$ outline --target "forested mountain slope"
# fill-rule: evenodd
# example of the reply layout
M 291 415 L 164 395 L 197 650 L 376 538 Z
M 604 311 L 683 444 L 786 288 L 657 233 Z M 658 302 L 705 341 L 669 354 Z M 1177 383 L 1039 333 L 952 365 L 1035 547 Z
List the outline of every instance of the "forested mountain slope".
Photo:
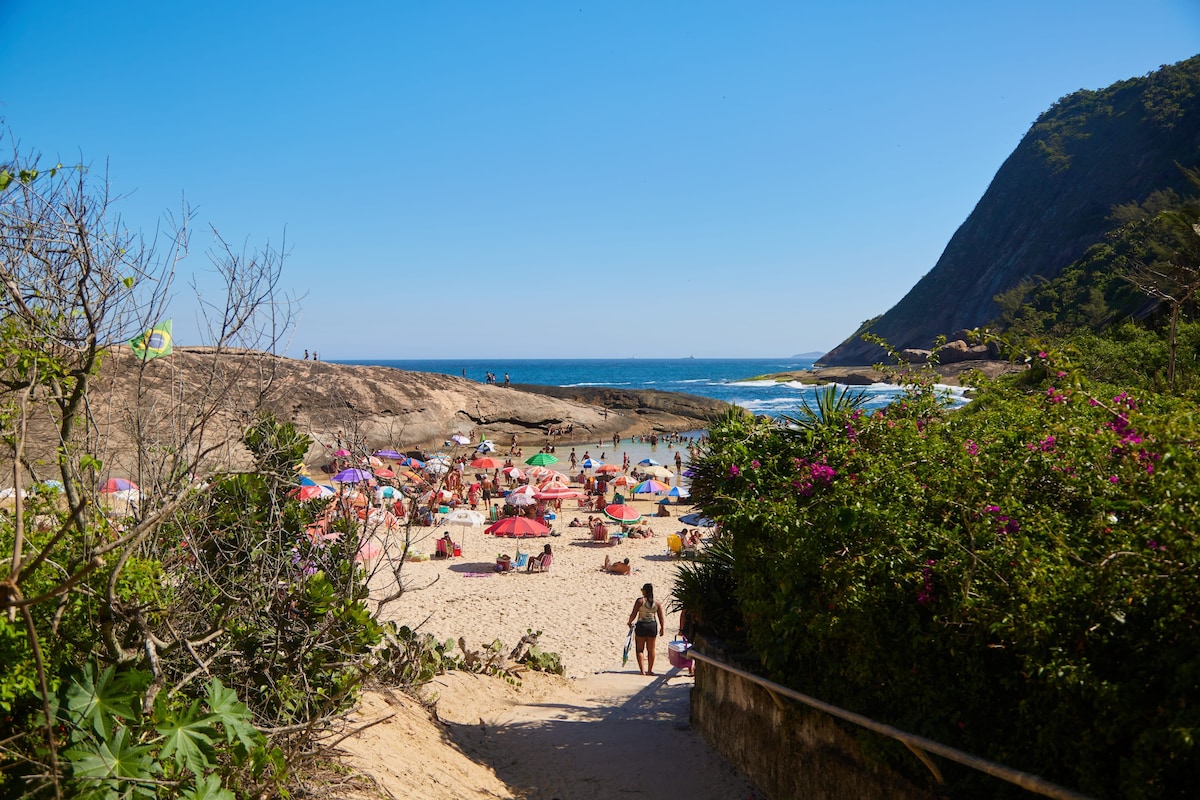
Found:
M 1200 167 L 1200 56 L 1097 91 L 1081 90 L 1061 99 L 1042 114 L 1002 166 L 972 213 L 953 236 L 936 265 L 894 307 L 865 327 L 897 347 L 928 348 L 937 335 L 986 324 L 999 314 L 994 297 L 1028 279 L 1053 279 L 1114 227 L 1109 218 L 1114 205 L 1144 202 L 1152 193 L 1167 190 L 1188 194 L 1188 183 L 1180 167 Z M 820 360 L 827 365 L 871 364 L 884 356 L 880 347 L 860 340 L 861 329 Z

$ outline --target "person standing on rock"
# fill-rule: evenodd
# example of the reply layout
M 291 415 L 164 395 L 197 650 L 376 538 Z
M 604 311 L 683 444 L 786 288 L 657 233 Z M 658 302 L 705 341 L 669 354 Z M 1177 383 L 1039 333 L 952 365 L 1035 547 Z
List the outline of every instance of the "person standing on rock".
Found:
M 665 631 L 665 619 L 661 603 L 655 601 L 652 583 L 645 583 L 642 588 L 642 596 L 636 600 L 627 623 L 634 629 L 639 674 L 654 676 L 656 639 L 660 630 Z M 648 649 L 648 654 L 644 654 Z

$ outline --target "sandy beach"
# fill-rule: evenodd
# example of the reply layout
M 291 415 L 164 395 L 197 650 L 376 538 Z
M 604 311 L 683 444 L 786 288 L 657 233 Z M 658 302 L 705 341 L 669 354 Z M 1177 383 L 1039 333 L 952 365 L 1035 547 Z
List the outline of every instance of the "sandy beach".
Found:
M 483 527 L 444 526 L 412 529 L 416 552 L 433 553 L 436 539 L 448 531 L 461 549 L 462 557 L 405 562 L 401 570 L 407 593 L 390 607 L 385 617 L 444 639 L 464 637 L 469 648 L 482 648 L 499 638 L 507 650 L 529 631 L 541 631 L 540 647 L 561 654 L 568 676 L 577 677 L 608 671 L 637 671 L 633 658 L 624 668 L 620 663 L 630 612 L 644 582 L 654 584 L 656 597 L 669 607 L 678 559 L 668 552 L 667 535 L 683 527 L 677 517 L 692 510 L 690 505 L 669 505 L 671 518 L 653 517 L 660 498 L 626 500 L 649 520 L 645 526 L 654 533 L 650 538 L 627 538 L 615 546 L 593 541 L 588 529 L 567 527 L 572 518 L 586 519 L 593 512 L 576 510 L 576 500 L 564 500 L 562 514 L 553 522 L 555 536 L 517 539 L 486 534 Z M 547 543 L 555 553 L 549 571 L 528 573 L 521 569 L 503 573 L 496 572 L 497 555 L 539 554 Z M 633 571 L 628 575 L 613 575 L 601 569 L 606 556 L 614 561 L 628 558 Z M 665 667 L 667 640 L 658 637 L 658 665 Z M 668 613 L 667 632 L 673 638 L 677 629 L 678 615 Z M 381 575 L 380 591 L 386 591 L 388 580 Z M 393 541 L 387 550 L 394 551 L 398 542 Z
M 678 614 L 668 613 L 666 635 L 657 638 L 655 676 L 641 675 L 634 655 L 621 665 L 630 612 L 643 584 L 654 584 L 657 598 L 668 607 L 679 558 L 668 552 L 667 535 L 683 528 L 679 517 L 692 511 L 691 505 L 669 504 L 670 518 L 654 516 L 662 496 L 638 495 L 625 501 L 643 514 L 653 535 L 611 545 L 593 541 L 587 527 L 569 528 L 569 522 L 597 512 L 577 509 L 577 500 L 564 500 L 551 537 L 513 539 L 488 535 L 483 527 L 444 526 L 412 529 L 412 548 L 429 554 L 446 531 L 461 548 L 462 557 L 403 563 L 401 574 L 406 590 L 384 616 L 444 640 L 463 638 L 470 649 L 482 649 L 499 638 L 506 653 L 528 630 L 541 631 L 539 646 L 562 656 L 565 677 L 525 672 L 518 684 L 465 672 L 449 672 L 422 688 L 424 699 L 436 703 L 436 724 L 410 698 L 369 693 L 351 723 L 371 726 L 345 745 L 356 767 L 369 773 L 394 795 L 445 800 L 464 797 L 605 798 L 620 795 L 660 797 L 676 793 L 718 798 L 756 798 L 755 790 L 691 730 L 688 721 L 691 677 L 668 662 L 667 643 L 677 635 Z M 496 572 L 498 554 L 537 553 L 549 542 L 555 556 L 548 572 Z M 400 543 L 392 537 L 375 563 L 377 593 L 393 590 L 386 557 Z M 601 570 L 605 558 L 630 561 L 631 575 L 616 575 Z M 634 462 L 651 455 L 648 444 L 623 445 Z M 659 445 L 652 457 L 672 464 L 674 451 Z M 681 476 L 674 470 L 670 485 L 678 484 Z

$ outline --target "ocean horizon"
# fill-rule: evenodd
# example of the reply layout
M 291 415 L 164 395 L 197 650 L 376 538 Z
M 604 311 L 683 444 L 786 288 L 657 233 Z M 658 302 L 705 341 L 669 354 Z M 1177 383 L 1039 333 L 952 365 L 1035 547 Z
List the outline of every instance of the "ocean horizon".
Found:
M 805 400 L 811 403 L 818 387 L 797 383 L 754 380 L 756 376 L 812 368 L 814 359 L 788 358 L 720 359 L 698 358 L 659 359 L 641 358 L 609 359 L 360 359 L 335 361 L 342 364 L 383 366 L 409 371 L 452 375 L 483 383 L 490 372 L 502 384 L 507 373 L 511 383 L 566 387 L 587 386 L 655 390 L 690 394 L 717 399 L 742 407 L 753 413 L 775 417 L 794 414 Z M 884 407 L 902 392 L 901 386 L 879 383 L 853 389 L 863 391 L 867 395 L 866 407 L 873 408 Z M 961 390 L 945 389 L 958 405 L 965 402 Z

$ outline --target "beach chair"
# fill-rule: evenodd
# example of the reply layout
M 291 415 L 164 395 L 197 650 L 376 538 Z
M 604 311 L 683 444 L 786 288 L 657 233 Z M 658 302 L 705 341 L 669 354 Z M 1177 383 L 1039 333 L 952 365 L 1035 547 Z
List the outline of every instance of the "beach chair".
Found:
M 528 554 L 523 553 L 518 550 L 513 563 L 514 568 L 521 568 L 525 566 L 528 560 Z
M 547 553 L 542 556 L 540 560 L 535 560 L 531 569 L 534 572 L 544 572 L 549 571 L 553 558 L 553 553 Z
M 670 554 L 677 557 L 682 555 L 682 539 L 677 533 L 667 534 L 666 540 L 668 549 Z

